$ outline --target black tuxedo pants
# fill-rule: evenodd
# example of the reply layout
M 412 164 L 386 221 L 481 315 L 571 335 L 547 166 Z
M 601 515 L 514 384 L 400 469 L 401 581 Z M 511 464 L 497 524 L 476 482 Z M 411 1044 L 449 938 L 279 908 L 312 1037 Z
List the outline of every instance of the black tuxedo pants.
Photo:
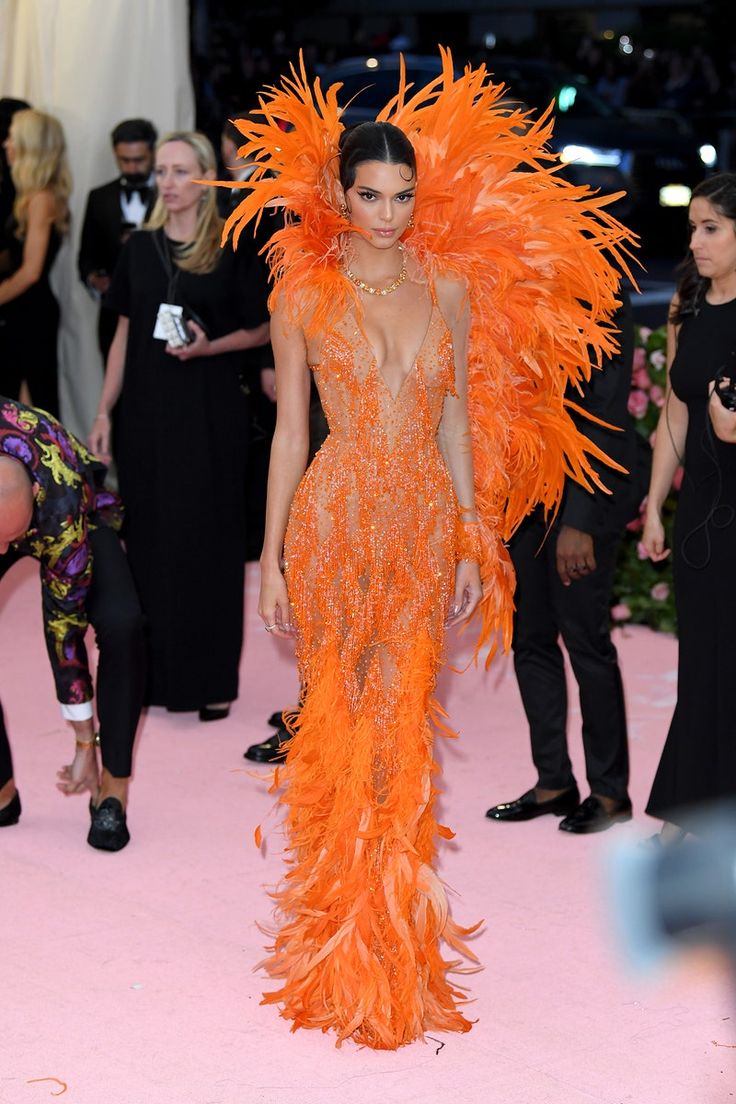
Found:
M 567 745 L 567 689 L 563 655 L 558 642 L 562 638 L 578 685 L 587 779 L 592 793 L 623 801 L 627 796 L 629 763 L 625 706 L 617 653 L 610 636 L 609 609 L 619 534 L 606 534 L 594 539 L 597 570 L 564 588 L 556 571 L 557 528 L 547 534 L 544 523 L 535 516 L 526 521 L 509 545 L 517 577 L 516 604 L 513 637 L 514 666 L 530 730 L 532 755 L 541 789 L 566 789 L 575 783 Z
M 90 533 L 93 561 L 93 575 L 86 606 L 88 618 L 95 631 L 99 654 L 96 691 L 97 712 L 100 725 L 101 756 L 103 765 L 114 777 L 125 778 L 132 773 L 132 751 L 143 700 L 145 673 L 144 620 L 126 557 L 117 534 L 108 527 L 102 526 Z M 0 787 L 13 776 L 12 758 L 2 710 L 0 705 Z M 0 558 L 0 578 L 15 561 L 10 553 Z

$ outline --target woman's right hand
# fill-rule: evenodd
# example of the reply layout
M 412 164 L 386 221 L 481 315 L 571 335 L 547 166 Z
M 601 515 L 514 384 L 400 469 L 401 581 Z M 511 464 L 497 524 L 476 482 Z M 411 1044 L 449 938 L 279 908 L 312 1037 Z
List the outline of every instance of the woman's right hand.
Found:
M 265 570 L 262 566 L 261 575 L 261 582 L 258 611 L 266 629 L 272 635 L 286 639 L 295 637 L 295 630 L 292 624 L 290 607 L 286 583 L 282 572 L 278 569 Z
M 110 445 L 111 428 L 110 423 L 110 419 L 108 415 L 98 414 L 95 419 L 92 429 L 88 437 L 87 443 L 90 450 L 94 455 L 105 462 L 109 462 L 111 458 Z
M 658 562 L 663 560 L 670 554 L 670 550 L 665 547 L 665 536 L 664 527 L 659 512 L 647 511 L 641 542 L 653 562 Z

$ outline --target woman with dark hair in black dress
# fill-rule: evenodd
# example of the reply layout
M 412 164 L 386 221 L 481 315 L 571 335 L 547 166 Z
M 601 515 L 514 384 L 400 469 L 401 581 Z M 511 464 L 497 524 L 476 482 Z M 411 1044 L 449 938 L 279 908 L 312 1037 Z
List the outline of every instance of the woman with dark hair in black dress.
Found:
M 671 309 L 668 331 L 669 387 L 657 431 L 643 542 L 654 562 L 668 556 L 660 512 L 679 464 L 684 464 L 685 473 L 680 494 L 673 542 L 675 584 L 679 631 L 678 700 L 646 812 L 665 821 L 662 840 L 678 838 L 687 822 L 687 809 L 716 799 L 736 796 L 736 731 L 734 727 L 734 673 L 736 669 L 736 589 L 732 584 L 736 542 L 736 415 L 724 406 L 714 386 L 719 374 L 736 381 L 736 174 L 718 174 L 695 188 L 690 207 L 690 250 Z

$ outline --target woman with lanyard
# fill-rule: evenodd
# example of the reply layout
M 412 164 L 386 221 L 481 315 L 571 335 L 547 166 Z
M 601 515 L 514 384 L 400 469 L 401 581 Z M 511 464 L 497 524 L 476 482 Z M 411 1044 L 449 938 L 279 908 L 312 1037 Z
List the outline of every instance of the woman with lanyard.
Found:
M 104 386 L 89 444 L 102 458 L 111 455 L 110 414 L 117 407 L 115 454 L 126 515 L 125 536 L 130 562 L 148 624 L 148 703 L 177 711 L 198 710 L 202 721 L 225 717 L 238 691 L 238 670 L 243 631 L 244 491 L 249 410 L 239 381 L 246 351 L 266 343 L 269 335 L 265 280 L 252 250 L 220 249 L 223 222 L 216 209 L 216 190 L 198 181 L 215 178 L 215 154 L 208 140 L 197 132 L 179 132 L 163 137 L 157 147 L 155 166 L 158 198 L 149 222 L 126 243 L 107 299 L 120 317 L 108 360 Z

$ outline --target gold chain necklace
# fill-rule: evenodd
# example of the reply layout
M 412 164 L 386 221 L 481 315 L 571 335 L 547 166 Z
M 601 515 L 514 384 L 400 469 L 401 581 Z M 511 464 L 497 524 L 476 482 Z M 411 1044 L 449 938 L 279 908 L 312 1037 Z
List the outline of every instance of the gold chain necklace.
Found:
M 376 288 L 366 283 L 353 273 L 349 267 L 344 268 L 345 276 L 360 290 L 372 295 L 378 295 L 385 296 L 397 290 L 405 281 L 407 277 L 407 272 L 406 257 L 402 247 L 402 265 L 401 270 L 396 278 L 387 286 L 383 288 Z

